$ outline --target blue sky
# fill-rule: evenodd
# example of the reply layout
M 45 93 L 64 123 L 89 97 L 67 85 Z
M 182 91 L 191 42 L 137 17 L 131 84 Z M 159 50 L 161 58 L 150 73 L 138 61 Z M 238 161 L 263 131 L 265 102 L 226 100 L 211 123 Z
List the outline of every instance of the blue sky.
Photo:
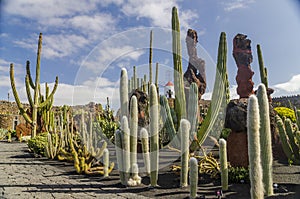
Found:
M 55 76 L 59 76 L 59 85 L 55 98 L 55 105 L 70 104 L 83 104 L 91 101 L 106 103 L 106 97 L 110 97 L 114 107 L 118 107 L 118 81 L 121 67 L 127 67 L 130 76 L 132 66 L 136 64 L 139 76 L 147 72 L 148 62 L 149 31 L 154 30 L 154 46 L 153 62 L 158 62 L 160 67 L 159 80 L 161 85 L 172 79 L 171 31 L 171 10 L 174 5 L 178 8 L 181 26 L 183 59 L 183 71 L 187 66 L 187 59 L 184 39 L 187 28 L 191 28 L 197 30 L 199 36 L 198 55 L 206 61 L 207 74 L 209 82 L 207 93 L 212 92 L 219 36 L 222 31 L 226 32 L 228 45 L 228 68 L 232 97 L 236 97 L 235 92 L 236 84 L 235 79 L 237 68 L 232 56 L 232 39 L 238 33 L 246 34 L 252 41 L 252 48 L 254 59 L 251 65 L 255 73 L 253 80 L 256 86 L 260 83 L 256 50 L 256 45 L 260 44 L 263 51 L 264 61 L 269 73 L 269 85 L 276 90 L 273 96 L 300 94 L 300 65 L 299 61 L 300 43 L 300 7 L 298 1 L 294 0 L 185 0 L 162 1 L 158 0 L 103 0 L 99 1 L 65 0 L 54 0 L 50 1 L 36 0 L 1 0 L 0 45 L 0 100 L 7 100 L 7 92 L 13 100 L 10 87 L 9 74 L 9 64 L 14 62 L 17 87 L 22 101 L 27 102 L 24 88 L 25 66 L 26 60 L 30 60 L 33 76 L 36 59 L 38 33 L 43 32 L 43 44 L 41 66 L 41 83 L 48 82 L 52 87 Z

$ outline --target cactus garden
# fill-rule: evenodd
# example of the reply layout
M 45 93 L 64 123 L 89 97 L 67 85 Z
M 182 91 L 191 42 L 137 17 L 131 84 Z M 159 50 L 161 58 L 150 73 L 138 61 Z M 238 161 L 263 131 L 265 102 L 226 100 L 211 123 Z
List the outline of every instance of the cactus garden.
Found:
M 237 32 L 233 38 L 225 32 L 220 32 L 214 43 L 216 63 L 211 67 L 208 60 L 199 53 L 201 37 L 200 32 L 191 28 L 184 30 L 181 26 L 178 7 L 173 6 L 169 21 L 171 25 L 169 49 L 170 69 L 171 73 L 162 87 L 160 83 L 165 63 L 155 62 L 162 52 L 154 48 L 160 37 L 154 29 L 147 32 L 147 58 L 146 70 L 141 70 L 140 64 L 118 67 L 118 80 L 115 89 L 119 106 L 111 108 L 113 103 L 109 96 L 105 96 L 106 103 L 91 102 L 86 105 L 55 105 L 56 94 L 64 77 L 56 76 L 54 83 L 42 83 L 41 75 L 44 69 L 43 60 L 43 41 L 48 35 L 40 33 L 38 39 L 36 63 L 26 61 L 23 73 L 25 93 L 17 89 L 21 83 L 16 77 L 16 64 L 11 63 L 8 68 L 10 88 L 13 95 L 15 111 L 22 119 L 23 123 L 12 129 L 13 112 L 1 110 L 0 119 L 0 150 L 15 146 L 23 149 L 24 155 L 44 165 L 50 165 L 60 170 L 71 179 L 80 180 L 79 192 L 85 193 L 88 186 L 96 189 L 89 196 L 113 198 L 249 198 L 253 199 L 272 198 L 300 198 L 300 107 L 290 101 L 288 107 L 273 101 L 274 89 L 269 87 L 269 69 L 264 65 L 263 44 L 256 44 L 256 50 L 251 50 L 251 42 L 256 43 L 252 36 Z M 237 98 L 233 99 L 230 94 L 229 71 L 236 72 Z M 228 65 L 228 58 L 233 58 L 236 66 Z M 0 191 L 3 186 L 2 196 L 6 198 L 4 186 L 0 182 Z M 259 74 L 253 74 L 254 67 L 258 68 Z M 203 99 L 209 92 L 211 98 Z M 80 79 L 83 74 L 79 73 L 76 78 Z M 227 44 L 233 43 L 232 50 Z M 109 61 L 113 64 L 118 59 Z M 213 75 L 208 72 L 213 70 Z

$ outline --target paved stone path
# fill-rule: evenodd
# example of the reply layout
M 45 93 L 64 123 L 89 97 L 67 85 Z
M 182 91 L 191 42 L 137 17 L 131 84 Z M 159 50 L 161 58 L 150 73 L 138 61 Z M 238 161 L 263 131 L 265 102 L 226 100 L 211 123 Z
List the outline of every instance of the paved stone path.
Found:
M 144 199 L 146 197 L 132 193 L 120 193 L 119 188 L 105 187 L 101 181 L 97 179 L 91 180 L 80 175 L 75 175 L 73 172 L 72 175 L 62 168 L 68 164 L 56 161 L 44 163 L 45 159 L 41 158 L 40 159 L 32 157 L 30 153 L 24 152 L 28 150 L 26 143 L 14 143 L 0 142 L 0 198 L 14 199 L 23 198 L 21 199 L 42 198 L 57 198 L 70 199 L 93 198 L 110 199 L 115 198 L 119 199 L 132 198 Z

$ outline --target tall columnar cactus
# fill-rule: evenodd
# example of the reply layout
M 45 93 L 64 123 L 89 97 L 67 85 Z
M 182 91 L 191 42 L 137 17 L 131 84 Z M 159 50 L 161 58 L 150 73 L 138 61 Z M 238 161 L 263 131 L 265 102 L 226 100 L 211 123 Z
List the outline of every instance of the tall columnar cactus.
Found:
M 150 103 L 150 124 L 149 128 L 150 136 L 150 157 L 151 161 L 150 166 L 150 182 L 151 186 L 157 186 L 158 176 L 159 155 L 159 139 L 158 135 L 159 127 L 159 121 L 158 116 L 159 118 L 158 107 L 158 103 L 157 92 L 156 88 L 154 84 L 151 84 L 150 87 L 149 99 Z
M 257 91 L 257 95 L 259 107 L 260 123 L 260 132 L 259 130 L 260 135 L 261 157 L 263 173 L 263 179 L 265 194 L 266 195 L 268 196 L 273 195 L 273 189 L 272 168 L 273 159 L 272 154 L 272 146 L 271 135 L 270 124 L 269 107 L 269 103 L 267 95 L 266 88 L 264 84 L 260 84 Z
M 153 51 L 152 47 L 153 33 L 152 29 L 150 32 L 150 40 L 149 55 L 149 82 L 151 86 L 152 80 L 152 49 Z
M 259 44 L 258 43 L 257 48 L 258 59 L 260 72 L 261 84 L 262 82 L 265 86 L 267 90 L 268 88 L 268 84 L 267 73 L 267 69 L 268 68 L 264 67 L 264 64 L 262 54 L 261 48 Z
M 137 163 L 137 141 L 138 123 L 138 109 L 137 100 L 136 96 L 132 96 L 130 102 L 130 164 L 132 168 L 132 165 Z
M 189 90 L 188 108 L 188 113 L 187 118 L 191 125 L 190 134 L 190 140 L 193 141 L 195 137 L 197 131 L 198 123 L 198 102 L 198 88 L 196 84 L 197 83 L 192 83 Z
M 14 77 L 14 66 L 12 63 L 10 66 L 10 77 L 11 85 L 14 97 L 20 111 L 20 114 L 25 118 L 26 122 L 30 124 L 32 128 L 31 136 L 34 137 L 36 136 L 38 123 L 38 118 L 39 118 L 38 114 L 41 110 L 46 108 L 48 112 L 49 111 L 51 111 L 47 109 L 52 106 L 53 100 L 54 92 L 55 94 L 58 84 L 58 77 L 56 77 L 55 83 L 52 92 L 44 98 L 41 96 L 40 87 L 40 61 L 42 45 L 42 33 L 40 33 L 39 37 L 37 55 L 36 72 L 35 81 L 34 83 L 31 74 L 30 69 L 30 65 L 29 61 L 27 61 L 26 68 L 26 74 L 25 83 L 27 96 L 30 106 L 31 117 L 29 114 L 28 114 L 21 103 L 16 89 Z M 33 99 L 30 89 L 32 89 L 34 94 Z
M 144 128 L 142 128 L 140 132 L 141 141 L 142 145 L 143 158 L 144 162 L 145 172 L 147 175 L 150 175 L 150 164 L 149 147 L 149 138 L 148 140 L 149 135 L 146 129 Z
M 197 198 L 197 194 L 198 180 L 198 162 L 196 158 L 192 157 L 192 159 L 191 157 L 189 161 L 190 167 L 190 173 L 189 177 L 190 185 L 190 198 L 192 199 Z
M 181 174 L 180 183 L 181 187 L 186 187 L 188 184 L 188 169 L 189 151 L 189 139 L 190 125 L 189 121 L 185 119 L 181 119 L 180 124 L 181 143 Z
M 174 75 L 174 86 L 176 95 L 175 100 L 175 108 L 178 120 L 179 122 L 181 118 L 186 118 L 186 103 L 184 89 L 183 75 L 182 68 L 182 55 L 181 50 L 180 29 L 180 25 L 178 16 L 177 9 L 176 7 L 173 7 L 172 12 L 172 49 L 173 55 Z
M 251 197 L 253 199 L 263 199 L 264 197 L 264 192 L 262 178 L 261 156 L 260 155 L 260 144 L 259 131 L 260 121 L 258 101 L 256 96 L 252 94 L 249 98 L 248 102 L 247 113 L 247 124 L 248 144 L 249 168 L 249 173 L 251 185 L 251 191 L 250 189 Z
M 224 112 L 226 111 L 226 107 L 229 100 L 229 91 L 228 87 L 229 85 L 227 75 L 227 48 L 226 35 L 223 31 L 220 36 L 218 51 L 217 67 L 214 85 L 211 101 L 211 104 L 209 108 L 206 116 L 202 124 L 200 129 L 197 133 L 197 145 L 193 144 L 191 146 L 191 151 L 195 150 L 198 146 L 203 144 L 208 135 L 215 132 L 219 132 L 223 126 L 225 120 L 225 116 Z M 215 123 L 219 123 L 218 125 L 214 125 Z
M 155 85 L 157 89 L 157 93 L 159 93 L 159 86 L 158 81 L 159 69 L 159 65 L 160 64 L 156 63 L 156 70 L 155 81 Z
M 225 140 L 221 138 L 219 141 L 220 148 L 219 149 L 220 162 L 221 170 L 221 182 L 223 192 L 228 190 L 228 172 L 227 155 L 226 144 L 226 140 Z
M 123 157 L 123 165 L 125 180 L 126 185 L 128 181 L 130 176 L 130 166 L 131 168 L 130 161 L 130 130 L 128 126 L 128 120 L 126 116 L 123 116 L 121 122 L 122 135 L 122 139 Z
M 121 118 L 120 118 L 121 120 L 123 116 L 128 116 L 128 79 L 127 70 L 124 68 L 123 67 L 121 71 L 120 84 L 120 98 L 121 114 Z

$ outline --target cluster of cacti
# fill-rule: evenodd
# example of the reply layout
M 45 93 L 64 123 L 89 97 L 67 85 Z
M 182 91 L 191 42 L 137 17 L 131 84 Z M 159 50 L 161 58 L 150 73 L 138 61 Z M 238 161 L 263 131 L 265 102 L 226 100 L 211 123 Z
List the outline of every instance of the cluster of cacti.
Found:
M 284 122 L 277 114 L 275 117 L 278 129 L 279 129 L 279 133 L 282 147 L 284 152 L 288 159 L 290 163 L 298 165 L 300 164 L 300 132 L 297 124 L 292 124 L 291 120 L 289 118 L 285 118 Z M 297 115 L 297 123 L 299 123 L 299 113 L 300 112 L 296 111 Z
M 217 176 L 220 172 L 220 165 L 218 161 L 211 155 L 213 154 L 207 154 L 209 155 L 204 155 L 199 161 L 199 171 L 200 173 L 204 173 L 210 175 L 211 178 L 216 178 Z
M 16 89 L 14 77 L 14 66 L 12 63 L 10 66 L 10 77 L 11 85 L 14 97 L 20 111 L 20 114 L 25 118 L 26 122 L 30 124 L 32 128 L 31 136 L 35 138 L 37 131 L 38 124 L 38 119 L 42 118 L 41 113 L 46 114 L 48 118 L 51 111 L 53 101 L 53 97 L 58 85 L 58 77 L 56 77 L 55 83 L 52 91 L 49 95 L 49 89 L 46 83 L 46 95 L 44 96 L 41 95 L 40 78 L 40 61 L 42 45 L 42 32 L 39 36 L 37 56 L 35 83 L 31 76 L 30 68 L 30 64 L 27 60 L 26 67 L 26 74 L 25 83 L 27 96 L 30 106 L 29 115 L 28 110 L 25 110 L 20 100 Z M 32 98 L 31 89 L 33 89 L 34 96 Z M 42 130 L 42 125 L 38 127 Z M 46 127 L 48 120 L 46 122 Z
M 219 151 L 220 162 L 221 178 L 221 182 L 223 192 L 228 190 L 228 168 L 227 157 L 226 140 L 225 140 L 221 138 L 219 141 L 219 146 L 220 144 Z
M 251 192 L 251 198 L 254 199 L 263 199 L 264 197 L 264 191 L 262 178 L 261 153 L 259 129 L 260 129 L 260 122 L 259 107 L 257 98 L 254 94 L 249 97 L 247 111 L 247 125 L 248 145 L 249 167 L 249 171 L 251 187 L 250 194 Z

